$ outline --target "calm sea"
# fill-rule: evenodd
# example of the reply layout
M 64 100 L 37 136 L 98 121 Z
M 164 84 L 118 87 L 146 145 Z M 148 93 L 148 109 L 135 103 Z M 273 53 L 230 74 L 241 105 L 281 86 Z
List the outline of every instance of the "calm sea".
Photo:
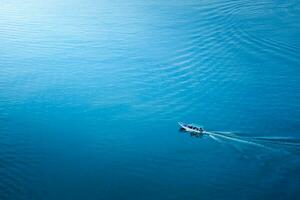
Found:
M 300 138 L 300 2 L 296 0 L 283 1 L 275 0 L 254 1 L 250 0 L 197 0 L 177 1 L 65 0 L 0 0 L 0 200 L 110 199 L 181 200 L 283 199 L 300 199 L 300 149 L 285 144 L 272 146 L 273 150 L 233 141 L 215 141 L 208 137 L 193 137 L 178 130 L 177 121 L 202 124 L 209 131 L 232 131 L 248 137 L 287 137 Z

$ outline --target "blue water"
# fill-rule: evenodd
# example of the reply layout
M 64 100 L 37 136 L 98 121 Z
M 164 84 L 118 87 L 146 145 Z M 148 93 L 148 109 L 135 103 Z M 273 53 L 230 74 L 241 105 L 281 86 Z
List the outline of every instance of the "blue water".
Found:
M 206 137 L 192 137 L 178 130 L 178 121 L 202 124 L 206 130 L 235 132 L 245 138 L 260 137 L 279 137 L 300 138 L 300 2 L 295 0 L 285 1 L 270 0 L 254 1 L 247 0 L 229 1 L 214 0 L 198 1 L 148 1 L 44 0 L 0 1 L 0 200 L 105 199 L 217 199 L 300 199 L 300 152 L 297 146 L 267 144 L 272 150 L 234 141 L 216 141 Z

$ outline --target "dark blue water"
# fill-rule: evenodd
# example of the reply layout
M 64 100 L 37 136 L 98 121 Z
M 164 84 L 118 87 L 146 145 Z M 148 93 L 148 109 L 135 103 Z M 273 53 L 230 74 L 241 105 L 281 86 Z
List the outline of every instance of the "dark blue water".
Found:
M 26 199 L 30 200 L 75 199 L 243 199 L 300 199 L 300 169 L 299 148 L 281 143 L 275 145 L 267 143 L 273 150 L 234 141 L 215 141 L 207 137 L 193 137 L 178 131 L 177 121 L 200 123 L 209 131 L 234 131 L 245 137 L 279 137 L 300 138 L 300 5 L 299 1 L 247 1 L 137 1 L 53 0 L 39 1 L 35 0 L 13 1 L 1 0 L 0 5 L 0 200 Z

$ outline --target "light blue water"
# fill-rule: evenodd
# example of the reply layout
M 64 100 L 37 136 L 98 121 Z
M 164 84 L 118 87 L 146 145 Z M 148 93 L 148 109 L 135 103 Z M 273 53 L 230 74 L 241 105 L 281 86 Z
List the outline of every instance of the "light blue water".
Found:
M 300 199 L 300 163 L 298 147 L 264 141 L 272 150 L 233 141 L 218 142 L 206 137 L 191 137 L 178 131 L 177 121 L 200 123 L 209 131 L 234 131 L 245 137 L 287 137 L 300 138 L 300 120 L 300 5 L 299 1 L 247 1 L 139 1 L 51 0 L 39 1 L 35 0 L 13 1 L 1 0 L 0 5 L 0 199 L 14 199 L 162 199 Z

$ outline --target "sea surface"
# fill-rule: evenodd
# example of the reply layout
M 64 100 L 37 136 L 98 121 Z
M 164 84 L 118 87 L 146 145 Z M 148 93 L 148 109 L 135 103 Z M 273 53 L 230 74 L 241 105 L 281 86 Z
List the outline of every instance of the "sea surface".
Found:
M 106 199 L 141 200 L 230 200 L 234 199 L 253 200 L 293 200 L 300 199 L 300 150 L 298 141 L 300 134 L 300 1 L 258 0 L 188 0 L 184 1 L 90 0 L 0 0 L 0 200 Z M 274 145 L 272 141 L 260 145 L 221 138 L 216 140 L 206 136 L 196 137 L 179 131 L 178 121 L 201 124 L 208 132 L 222 132 L 230 137 L 235 133 L 246 139 L 262 137 L 280 141 Z M 287 138 L 293 141 L 294 146 L 286 142 Z

